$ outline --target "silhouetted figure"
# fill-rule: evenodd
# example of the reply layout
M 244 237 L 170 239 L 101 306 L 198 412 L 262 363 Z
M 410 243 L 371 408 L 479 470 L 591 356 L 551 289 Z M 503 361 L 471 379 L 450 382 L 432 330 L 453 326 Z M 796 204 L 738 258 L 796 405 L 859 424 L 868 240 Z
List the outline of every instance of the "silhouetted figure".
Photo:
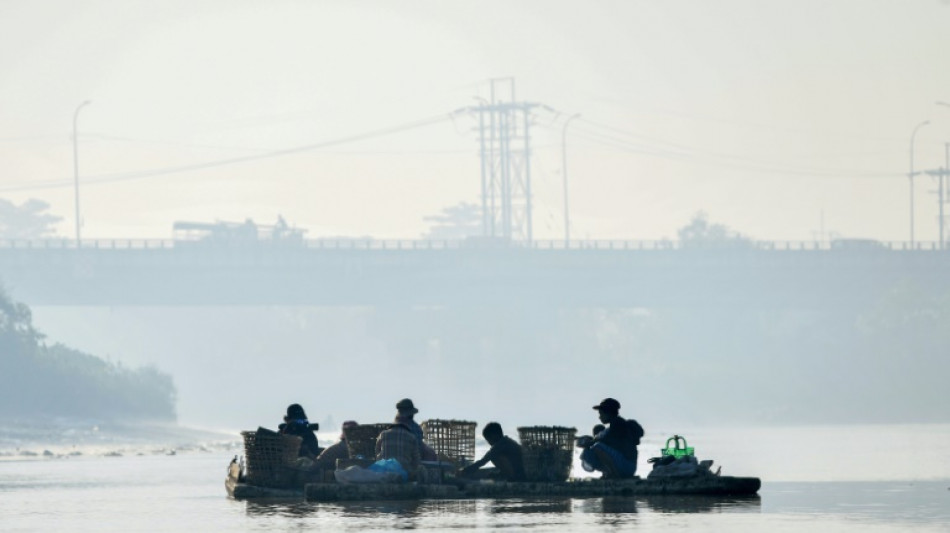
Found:
M 589 471 L 596 470 L 602 472 L 604 479 L 619 479 L 633 477 L 636 473 L 638 453 L 637 448 L 644 433 L 642 427 L 634 420 L 627 420 L 619 415 L 620 403 L 612 398 L 607 398 L 593 408 L 598 411 L 600 421 L 608 426 L 605 430 L 595 434 L 591 440 L 583 444 L 585 449 L 581 454 L 582 466 Z
M 319 447 L 318 441 L 314 432 L 320 427 L 317 423 L 311 424 L 308 420 L 304 410 L 299 404 L 291 404 L 287 408 L 283 423 L 278 426 L 279 432 L 283 434 L 293 435 L 301 437 L 303 440 L 301 444 L 298 456 L 313 459 L 319 455 L 323 450 Z
M 423 431 L 420 425 L 414 421 L 414 415 L 419 412 L 411 399 L 406 398 L 401 400 L 396 404 L 397 414 L 394 421 L 397 424 L 403 424 L 416 437 L 419 448 L 420 456 L 422 460 L 431 461 L 437 461 L 438 457 L 434 450 L 433 450 L 423 442 Z
M 345 435 L 345 428 L 354 427 L 358 425 L 356 421 L 349 420 L 344 422 L 341 427 L 341 433 L 338 442 L 331 445 L 322 451 L 316 459 L 314 467 L 324 469 L 335 469 L 337 459 L 345 459 L 350 458 Z
M 504 434 L 501 425 L 495 422 L 489 422 L 482 431 L 483 436 L 492 448 L 479 460 L 467 466 L 461 470 L 461 476 L 468 478 L 489 478 L 508 481 L 526 481 L 521 445 Z M 489 462 L 493 464 L 494 468 L 479 470 Z
M 386 430 L 382 431 L 376 440 L 376 460 L 385 459 L 396 459 L 410 476 L 418 469 L 421 459 L 418 440 L 413 434 L 408 426 L 402 423 L 395 423 Z

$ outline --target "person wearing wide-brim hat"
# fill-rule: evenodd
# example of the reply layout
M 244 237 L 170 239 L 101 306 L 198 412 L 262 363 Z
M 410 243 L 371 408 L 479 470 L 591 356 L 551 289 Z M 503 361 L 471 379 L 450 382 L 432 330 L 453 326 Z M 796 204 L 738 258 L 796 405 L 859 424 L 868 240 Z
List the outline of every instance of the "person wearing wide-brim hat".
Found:
M 405 425 L 416 438 L 421 442 L 423 438 L 423 432 L 419 424 L 414 421 L 413 416 L 420 411 L 414 405 L 413 401 L 409 398 L 405 398 L 396 403 L 397 414 L 394 421 L 395 423 Z
M 438 459 L 437 454 L 428 446 L 423 442 L 423 431 L 419 424 L 413 419 L 414 415 L 419 412 L 410 398 L 405 398 L 396 403 L 397 414 L 394 420 L 394 424 L 401 424 L 407 427 L 415 438 L 418 440 L 420 452 L 422 459 L 429 461 Z
M 633 419 L 627 420 L 619 415 L 620 404 L 616 399 L 606 398 L 592 408 L 598 411 L 599 420 L 608 427 L 589 440 L 581 454 L 582 465 L 586 471 L 601 471 L 605 479 L 619 479 L 633 477 L 636 473 L 638 454 L 637 448 L 644 433 L 642 427 Z

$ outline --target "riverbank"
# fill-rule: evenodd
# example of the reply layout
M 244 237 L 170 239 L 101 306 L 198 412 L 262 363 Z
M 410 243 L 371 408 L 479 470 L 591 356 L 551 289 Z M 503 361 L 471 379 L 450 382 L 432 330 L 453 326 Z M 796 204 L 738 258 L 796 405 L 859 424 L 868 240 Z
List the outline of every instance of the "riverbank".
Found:
M 137 423 L 90 419 L 50 418 L 42 420 L 0 420 L 0 460 L 34 459 L 41 458 L 67 458 L 87 455 L 112 457 L 131 455 L 171 455 L 190 452 L 232 451 L 243 454 L 239 436 L 232 433 L 199 428 L 184 427 L 175 424 L 142 422 Z

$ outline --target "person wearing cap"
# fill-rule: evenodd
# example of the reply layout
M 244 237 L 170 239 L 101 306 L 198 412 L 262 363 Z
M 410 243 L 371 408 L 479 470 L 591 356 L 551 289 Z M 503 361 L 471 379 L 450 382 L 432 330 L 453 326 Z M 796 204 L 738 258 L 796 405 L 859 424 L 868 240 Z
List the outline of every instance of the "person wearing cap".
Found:
M 462 477 L 471 478 L 489 478 L 507 481 L 525 481 L 526 477 L 524 468 L 522 448 L 520 444 L 504 434 L 501 426 L 496 422 L 489 422 L 482 431 L 483 436 L 490 446 L 489 451 L 479 460 L 463 468 L 460 473 Z M 489 462 L 493 463 L 495 468 L 479 470 Z
M 422 460 L 433 461 L 438 460 L 437 454 L 424 442 L 423 430 L 420 425 L 414 421 L 414 415 L 420 411 L 414 406 L 412 399 L 405 398 L 396 403 L 397 414 L 393 423 L 405 425 L 417 440 Z
M 602 471 L 604 479 L 620 479 L 633 477 L 636 473 L 638 454 L 637 447 L 643 434 L 643 429 L 634 419 L 627 420 L 619 415 L 620 403 L 612 398 L 607 398 L 592 408 L 598 411 L 599 420 L 608 427 L 594 436 L 581 454 L 582 466 L 588 471 Z
M 349 458 L 349 454 L 346 440 L 345 431 L 348 428 L 358 426 L 357 422 L 352 420 L 344 421 L 341 427 L 341 433 L 338 442 L 326 448 L 316 459 L 314 463 L 314 468 L 329 469 L 335 469 L 337 459 L 345 459 Z
M 296 403 L 288 406 L 286 414 L 283 418 L 285 422 L 278 426 L 279 433 L 283 434 L 299 436 L 303 439 L 298 453 L 298 457 L 306 457 L 312 460 L 323 451 L 319 446 L 317 438 L 314 432 L 320 427 L 317 423 L 313 424 L 309 423 L 305 412 L 301 405 Z
M 377 461 L 384 459 L 396 459 L 405 470 L 411 475 L 419 468 L 421 456 L 418 441 L 408 426 L 402 423 L 395 423 L 380 433 L 377 439 L 375 448 Z

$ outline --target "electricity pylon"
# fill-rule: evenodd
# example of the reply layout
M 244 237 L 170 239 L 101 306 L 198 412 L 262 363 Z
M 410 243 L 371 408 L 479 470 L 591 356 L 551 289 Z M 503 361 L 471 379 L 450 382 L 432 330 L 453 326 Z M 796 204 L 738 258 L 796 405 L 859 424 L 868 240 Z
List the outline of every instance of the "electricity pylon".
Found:
M 513 78 L 490 79 L 490 101 L 482 99 L 478 106 L 467 108 L 478 115 L 481 162 L 481 178 L 483 229 L 483 236 L 503 238 L 510 241 L 522 241 L 530 244 L 532 240 L 531 144 L 531 111 L 542 104 L 515 101 L 515 83 Z

